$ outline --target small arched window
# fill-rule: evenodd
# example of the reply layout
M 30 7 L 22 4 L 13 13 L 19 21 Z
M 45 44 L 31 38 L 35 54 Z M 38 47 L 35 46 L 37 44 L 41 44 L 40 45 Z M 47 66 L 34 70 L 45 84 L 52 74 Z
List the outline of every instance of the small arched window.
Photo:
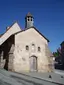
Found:
M 36 50 L 35 49 L 35 44 L 32 44 L 32 51 Z
M 28 20 L 29 22 L 29 17 Z
M 32 22 L 32 17 L 31 20 Z
M 29 46 L 27 44 L 26 46 L 26 50 L 29 50 Z
M 38 49 L 39 53 L 41 50 L 41 48 L 39 46 Z

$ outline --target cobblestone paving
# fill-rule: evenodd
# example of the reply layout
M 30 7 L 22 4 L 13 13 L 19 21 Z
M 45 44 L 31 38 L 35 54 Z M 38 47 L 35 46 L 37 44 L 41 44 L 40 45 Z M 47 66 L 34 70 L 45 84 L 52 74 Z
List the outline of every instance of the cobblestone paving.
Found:
M 64 76 L 56 73 L 24 73 L 20 74 L 20 73 L 9 72 L 2 69 L 0 69 L 0 85 L 64 85 Z

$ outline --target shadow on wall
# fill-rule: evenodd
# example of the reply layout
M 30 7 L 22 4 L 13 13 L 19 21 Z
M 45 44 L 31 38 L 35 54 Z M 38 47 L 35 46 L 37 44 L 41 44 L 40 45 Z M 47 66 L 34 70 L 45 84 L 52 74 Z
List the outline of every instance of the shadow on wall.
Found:
M 7 70 L 9 69 L 9 56 L 11 49 L 13 43 L 14 45 L 14 36 L 11 36 L 8 40 L 4 41 L 6 42 L 4 43 L 0 46 L 0 64 L 1 68 L 3 68 Z M 4 61 L 5 59 L 5 63 Z M 13 52 L 13 51 L 12 50 L 12 52 Z M 3 54 L 2 55 L 2 53 L 3 53 Z M 4 65 L 4 66 L 3 67 L 3 65 Z

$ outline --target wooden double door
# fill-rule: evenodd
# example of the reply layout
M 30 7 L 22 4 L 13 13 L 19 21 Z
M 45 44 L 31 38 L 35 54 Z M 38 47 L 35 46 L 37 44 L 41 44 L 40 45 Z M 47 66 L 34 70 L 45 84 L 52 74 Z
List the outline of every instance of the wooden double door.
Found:
M 30 71 L 37 71 L 37 57 L 35 56 L 31 56 L 30 59 Z

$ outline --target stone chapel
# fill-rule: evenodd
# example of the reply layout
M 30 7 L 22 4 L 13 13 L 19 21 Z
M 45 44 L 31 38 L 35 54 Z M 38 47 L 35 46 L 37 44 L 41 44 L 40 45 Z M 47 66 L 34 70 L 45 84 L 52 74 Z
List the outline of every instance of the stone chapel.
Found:
M 40 72 L 49 72 L 53 71 L 54 66 L 53 65 L 52 54 L 49 49 L 48 45 L 49 41 L 42 33 L 41 34 L 35 26 L 34 28 L 34 18 L 31 13 L 28 13 L 25 18 L 25 28 L 23 31 L 20 27 L 16 21 L 12 26 L 11 26 L 7 28 L 5 33 L 1 35 L 0 36 L 0 68 L 4 68 L 4 69 L 12 71 L 21 73 L 22 72 L 35 72 L 33 71 Z

